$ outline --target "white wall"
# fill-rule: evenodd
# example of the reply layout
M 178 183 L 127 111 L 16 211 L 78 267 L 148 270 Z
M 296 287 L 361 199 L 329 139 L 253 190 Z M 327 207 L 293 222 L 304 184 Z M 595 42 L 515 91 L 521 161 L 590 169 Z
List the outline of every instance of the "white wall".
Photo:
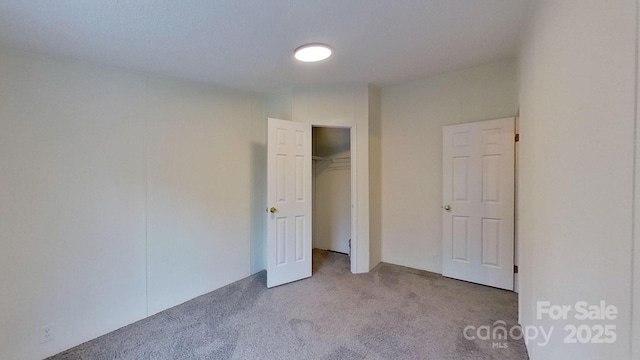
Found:
M 147 208 L 148 234 L 148 277 L 149 315 L 158 312 L 225 285 L 249 275 L 251 244 L 251 181 L 252 149 L 250 141 L 252 120 L 261 117 L 261 99 L 251 94 L 226 91 L 187 82 L 153 78 L 149 80 L 148 101 L 148 204 Z
M 352 220 L 357 228 L 358 235 L 357 250 L 355 259 L 357 272 L 369 272 L 369 143 L 368 86 L 324 86 L 322 87 L 309 87 L 289 89 L 266 95 L 264 109 L 266 117 L 270 117 L 303 122 L 314 125 L 337 126 L 348 124 L 355 125 L 357 137 L 357 144 L 351 143 L 352 156 L 357 158 L 356 176 L 357 180 L 357 199 L 358 217 Z
M 640 56 L 636 55 L 636 98 L 635 127 L 635 157 L 634 208 L 633 253 L 632 267 L 633 271 L 632 276 L 632 292 L 633 303 L 631 304 L 632 308 L 631 342 L 632 346 L 631 359 L 640 359 L 640 185 L 640 128 L 638 125 L 638 117 L 640 113 L 640 81 Z M 636 45 L 640 50 L 640 26 L 636 26 Z M 637 11 L 636 21 L 640 21 L 640 4 Z
M 634 146 L 636 59 L 636 0 L 619 0 L 606 2 L 570 0 L 542 0 L 535 3 L 530 23 L 526 29 L 521 53 L 520 166 L 519 204 L 518 208 L 520 260 L 520 320 L 522 324 L 557 328 L 550 344 L 544 347 L 529 343 L 530 359 L 630 359 L 632 227 Z M 587 324 L 611 324 L 616 326 L 617 341 L 613 344 L 563 344 L 565 321 L 536 320 L 536 301 L 548 301 L 557 305 L 574 305 L 578 300 L 598 304 L 601 300 L 616 306 L 620 315 L 616 321 L 594 321 Z M 580 325 L 573 317 L 569 315 L 570 323 Z
M 381 91 L 378 87 L 369 86 L 369 165 L 369 177 L 370 181 L 369 186 L 370 190 L 369 194 L 370 208 L 370 268 L 377 266 L 382 260 L 382 181 L 382 170 L 381 163 L 382 159 L 381 136 Z
M 255 154 L 251 129 L 262 120 L 260 97 L 125 71 L 3 50 L 0 57 L 0 246 L 0 359 L 36 359 L 51 355 L 145 317 L 150 314 L 249 275 L 250 219 L 252 197 L 261 198 L 251 185 Z M 39 345 L 39 327 L 53 324 L 56 340 Z
M 382 180 L 382 219 L 381 223 L 382 243 L 382 261 L 440 273 L 441 269 L 442 235 L 442 129 L 444 125 L 515 116 L 517 111 L 517 73 L 515 60 L 509 59 L 500 62 L 436 76 L 425 79 L 382 88 L 381 114 Z

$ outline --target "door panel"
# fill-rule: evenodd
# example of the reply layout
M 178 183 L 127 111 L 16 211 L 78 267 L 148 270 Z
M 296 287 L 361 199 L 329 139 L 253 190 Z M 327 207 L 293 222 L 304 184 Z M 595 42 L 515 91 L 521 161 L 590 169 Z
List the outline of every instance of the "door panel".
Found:
M 453 216 L 452 222 L 453 224 L 452 234 L 453 244 L 453 260 L 458 261 L 469 262 L 468 251 L 469 253 L 469 237 L 468 239 L 469 231 L 469 218 L 461 216 Z
M 514 223 L 514 118 L 502 119 L 446 126 L 443 129 L 443 275 L 459 279 L 511 290 L 513 289 Z
M 267 286 L 271 287 L 302 279 L 311 276 L 312 265 L 311 260 L 311 232 L 312 228 L 311 219 L 312 212 L 311 191 L 311 126 L 307 124 L 276 119 L 268 119 L 267 190 L 268 205 L 267 214 Z
M 468 189 L 468 179 L 469 157 L 453 157 L 453 199 L 456 201 L 467 201 Z

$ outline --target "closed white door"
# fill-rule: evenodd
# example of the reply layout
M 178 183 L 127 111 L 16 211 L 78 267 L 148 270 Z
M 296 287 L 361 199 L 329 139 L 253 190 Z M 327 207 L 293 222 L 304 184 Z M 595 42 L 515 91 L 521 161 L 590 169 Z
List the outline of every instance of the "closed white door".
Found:
M 311 125 L 297 122 L 268 118 L 267 194 L 268 201 L 267 216 L 267 286 L 272 287 L 312 276 L 312 223 L 311 132 Z
M 514 272 L 514 149 L 515 138 L 513 118 L 491 120 L 443 127 L 443 275 L 449 277 L 509 290 L 513 290 Z

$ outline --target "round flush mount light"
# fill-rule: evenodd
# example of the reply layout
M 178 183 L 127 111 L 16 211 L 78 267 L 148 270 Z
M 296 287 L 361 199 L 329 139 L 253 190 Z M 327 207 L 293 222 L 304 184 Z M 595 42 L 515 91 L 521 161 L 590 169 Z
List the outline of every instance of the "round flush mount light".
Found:
M 294 50 L 294 57 L 298 60 L 304 62 L 316 62 L 321 61 L 330 57 L 332 53 L 332 49 L 328 45 L 319 43 L 314 43 L 310 44 L 306 44 L 299 47 Z

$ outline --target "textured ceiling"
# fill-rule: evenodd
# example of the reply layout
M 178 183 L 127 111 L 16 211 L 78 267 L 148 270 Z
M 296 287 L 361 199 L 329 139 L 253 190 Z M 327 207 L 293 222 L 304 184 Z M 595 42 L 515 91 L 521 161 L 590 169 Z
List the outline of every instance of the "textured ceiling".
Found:
M 181 0 L 55 0 L 1 0 L 0 5 L 0 46 L 80 59 L 98 63 L 257 91 L 266 91 L 291 86 L 311 84 L 370 83 L 382 86 L 487 62 L 514 55 L 520 26 L 528 0 Z M 334 56 L 320 63 L 308 64 L 294 62 L 292 54 L 293 48 L 308 42 L 322 42 L 330 44 L 335 50 Z

